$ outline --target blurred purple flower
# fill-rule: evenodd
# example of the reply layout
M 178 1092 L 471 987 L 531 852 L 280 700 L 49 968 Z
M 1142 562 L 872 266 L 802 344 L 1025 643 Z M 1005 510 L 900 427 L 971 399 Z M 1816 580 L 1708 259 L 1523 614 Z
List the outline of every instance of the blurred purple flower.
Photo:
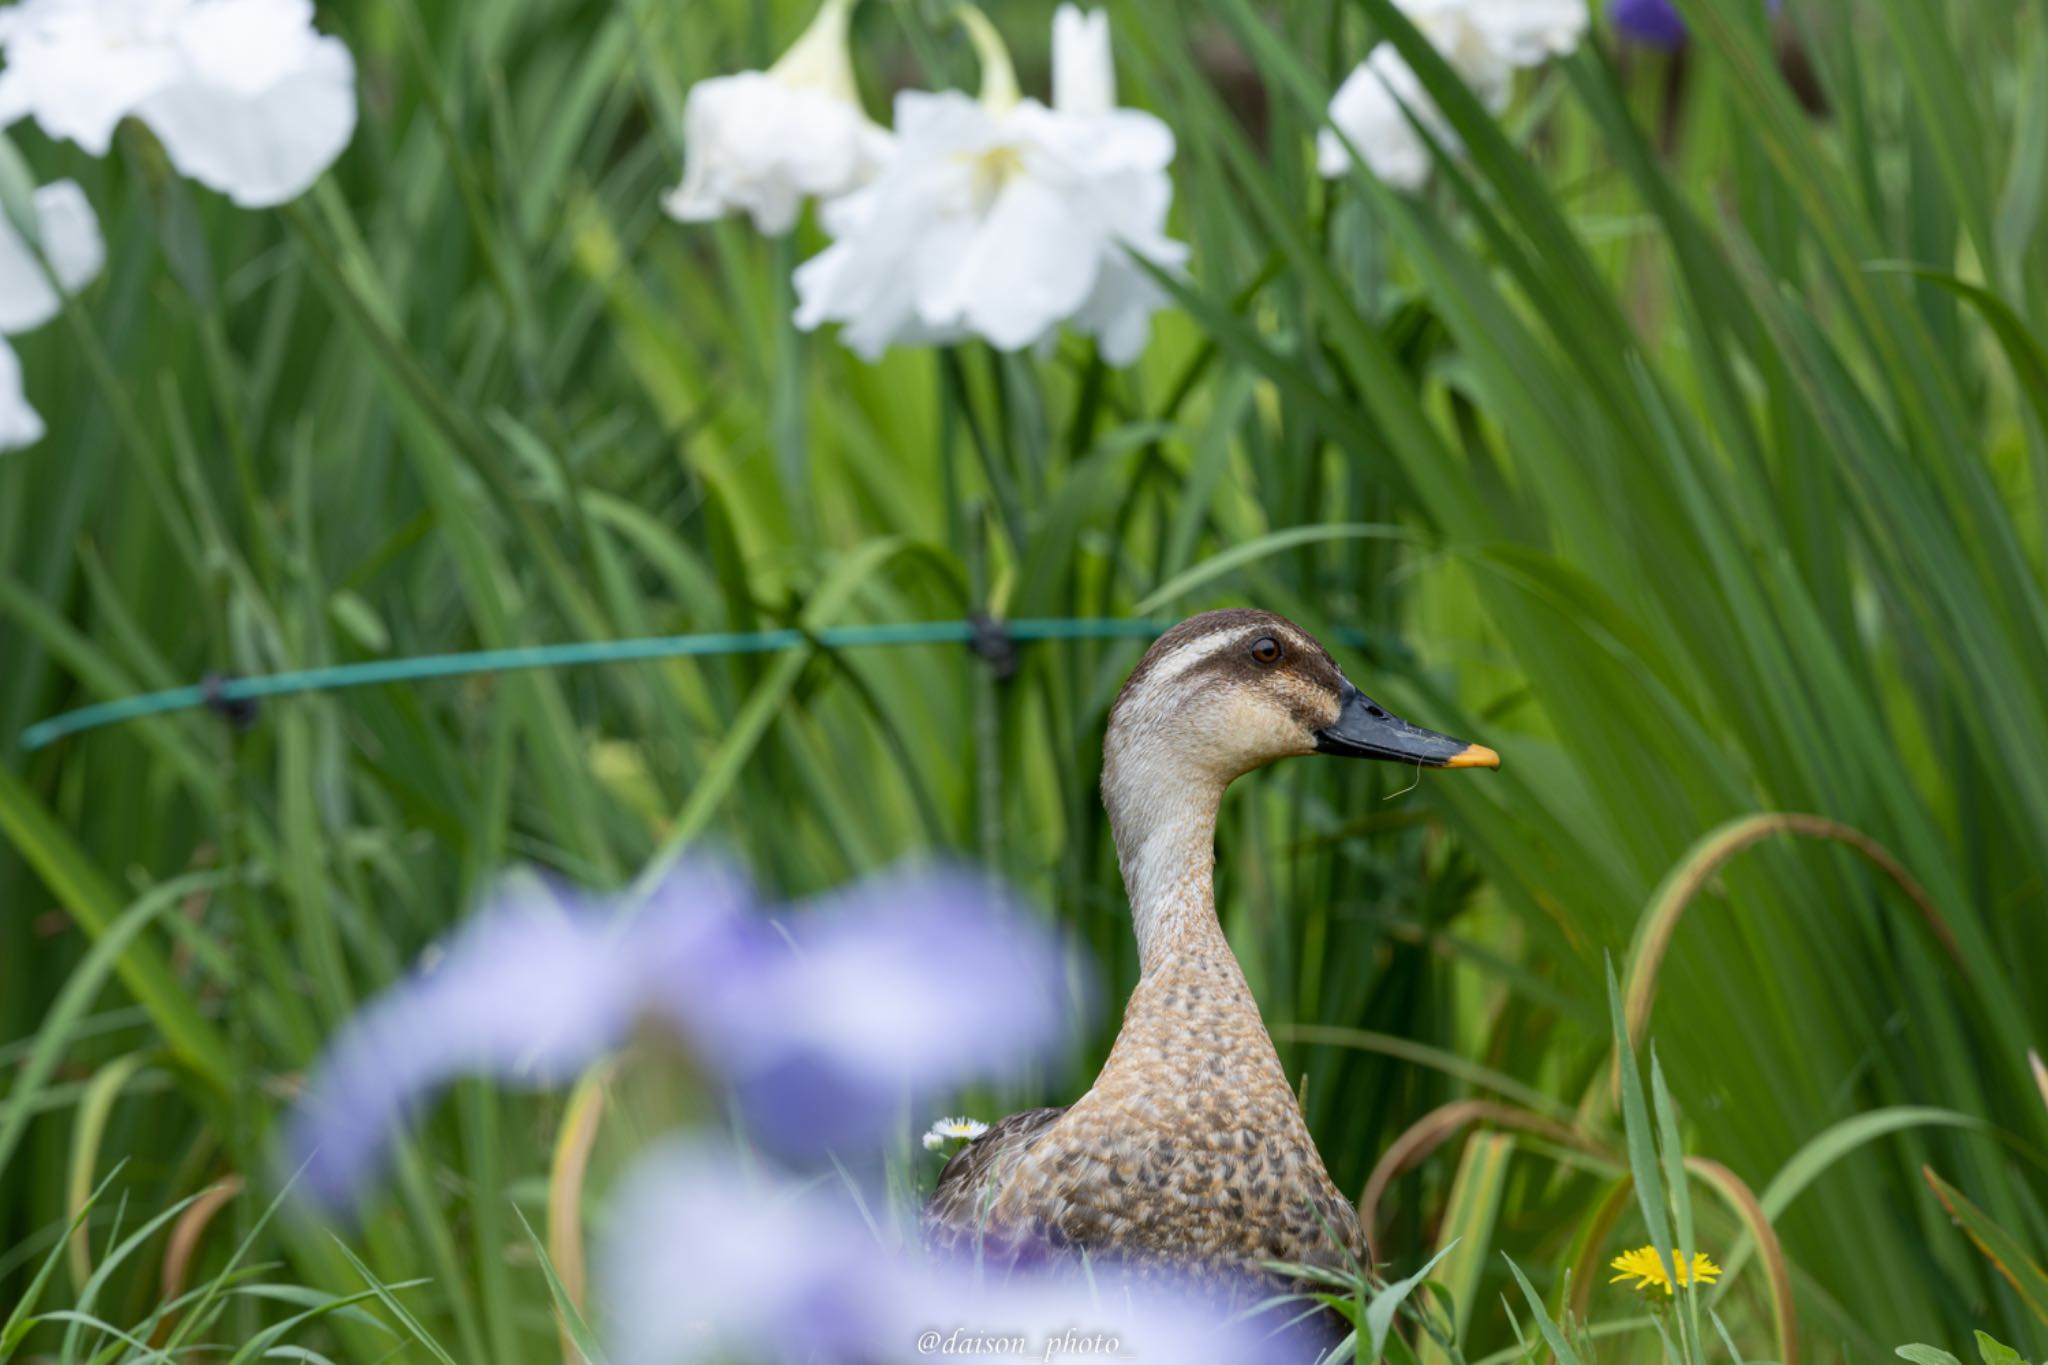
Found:
M 1157 1283 L 1118 1280 L 1097 1270 L 1093 1281 L 1078 1270 L 1015 1271 L 985 1278 L 968 1265 L 889 1253 L 846 1196 L 830 1184 L 798 1185 L 740 1164 L 705 1145 L 677 1143 L 656 1150 L 638 1162 L 617 1191 L 596 1268 L 616 1365 L 681 1365 L 700 1360 L 873 1361 L 956 1355 L 1006 1362 L 1089 1357 L 1200 1365 L 1287 1361 L 1299 1353 L 1261 1325 L 1229 1321 L 1220 1310 Z
M 757 1137 L 789 1154 L 867 1142 L 883 1135 L 911 1093 L 1011 1074 L 1059 1045 L 1074 1011 L 1064 991 L 1061 946 L 988 880 L 962 872 L 903 873 L 874 881 L 772 920 L 758 910 L 743 878 L 725 865 L 701 861 L 677 866 L 643 900 L 584 897 L 532 884 L 506 891 L 459 932 L 436 961 L 365 1008 L 332 1044 L 290 1119 L 285 1147 L 307 1193 L 332 1207 L 359 1191 L 409 1110 L 453 1077 L 477 1072 L 542 1087 L 562 1084 L 624 1040 L 644 1017 L 669 1022 L 705 1070 L 732 1086 Z
M 797 950 L 771 970 L 721 979 L 716 993 L 683 1002 L 682 1027 L 694 1037 L 718 1036 L 717 1065 L 731 1078 L 762 1138 L 784 1150 L 852 1144 L 887 1128 L 907 1094 L 948 1086 L 975 1075 L 1012 1075 L 1062 1039 L 1077 1010 L 1062 985 L 1062 958 L 1050 936 L 1018 912 L 976 910 L 993 905 L 996 893 L 986 878 L 954 870 L 858 888 L 825 898 L 797 921 Z
M 1612 0 L 1609 11 L 1610 17 L 1617 30 L 1626 36 L 1644 44 L 1673 51 L 1684 45 L 1688 37 L 1687 26 L 1671 0 Z M 1770 6 L 1774 13 L 1780 6 L 1781 0 L 1770 0 Z
M 683 1361 L 753 1355 L 769 1359 L 837 1359 L 856 1355 L 860 1343 L 886 1336 L 894 1309 L 894 1276 L 868 1228 L 819 1188 L 783 1184 L 706 1145 L 679 1141 L 656 1150 L 634 1165 L 608 1200 L 609 1224 L 599 1250 L 599 1280 L 609 1311 L 611 1357 L 620 1365 L 672 1365 Z
M 1610 18 L 1619 32 L 1641 43 L 1667 49 L 1674 49 L 1683 45 L 1687 37 L 1686 25 L 1669 0 L 1613 0 L 1610 9 Z

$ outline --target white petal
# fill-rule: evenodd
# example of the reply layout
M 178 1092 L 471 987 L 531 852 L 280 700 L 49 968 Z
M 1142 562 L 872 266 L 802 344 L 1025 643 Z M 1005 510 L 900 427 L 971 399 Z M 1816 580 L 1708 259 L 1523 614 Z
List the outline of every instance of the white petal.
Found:
M 1568 54 L 1582 42 L 1590 21 L 1588 0 L 1399 0 L 1405 13 L 1476 88 L 1475 71 L 1468 67 L 1469 53 L 1482 48 L 1488 60 L 1513 69 L 1534 66 L 1552 57 Z
M 1019 176 L 1004 188 L 956 267 L 950 285 L 923 315 L 934 325 L 958 320 L 1000 349 L 1015 350 L 1032 344 L 1079 308 L 1093 287 L 1105 245 L 1091 223 L 1077 219 L 1074 202 L 1033 177 Z
M 1465 0 L 1469 20 L 1485 34 L 1488 45 L 1500 59 L 1513 67 L 1528 67 L 1575 50 L 1583 39 L 1589 24 L 1589 7 L 1585 0 Z
M 62 289 L 68 294 L 76 293 L 100 273 L 106 256 L 98 219 L 82 189 L 74 181 L 63 180 L 39 188 L 34 195 L 44 249 Z
M 1110 235 L 1126 244 L 1139 254 L 1162 265 L 1177 266 L 1185 260 L 1188 247 L 1164 235 L 1173 193 L 1173 180 L 1165 172 L 1133 168 L 1102 179 L 1098 184 L 1099 196 L 1105 207 L 1105 223 Z M 1121 259 L 1120 255 L 1112 253 L 1112 259 Z
M 820 218 L 836 244 L 796 271 L 797 325 L 810 330 L 832 321 L 843 324 L 842 343 L 872 361 L 893 345 L 957 340 L 960 327 L 921 320 L 916 298 L 948 279 L 973 230 L 973 162 L 996 139 L 997 121 L 973 99 L 956 90 L 934 94 L 906 90 L 896 102 L 897 151 L 871 185 L 827 205 Z
M 1431 25 L 1428 30 L 1433 42 L 1466 85 L 1489 111 L 1497 115 L 1510 103 L 1516 64 L 1508 59 L 1500 44 L 1516 42 L 1512 35 L 1502 36 L 1465 11 L 1456 11 L 1444 20 Z M 1431 117 L 1425 121 L 1433 128 L 1441 128 L 1448 136 L 1448 124 L 1437 112 L 1433 102 L 1427 105 Z M 1387 82 L 1413 107 L 1417 107 L 1401 80 L 1390 74 Z M 1402 64 L 1407 80 L 1419 93 L 1421 82 Z M 1391 45 L 1382 49 L 1392 55 Z
M 174 27 L 192 0 L 25 0 L 8 11 L 9 22 L 0 40 L 4 45 L 5 71 L 0 73 L 0 125 L 31 115 L 47 135 L 76 142 L 93 156 L 107 154 L 115 126 L 142 102 L 177 79 L 180 63 L 172 38 Z
M 257 98 L 281 82 L 297 78 L 311 61 L 320 36 L 313 27 L 312 0 L 203 0 L 192 7 L 177 27 L 178 46 L 188 78 L 232 96 L 247 99 Z
M 1053 108 L 1067 114 L 1097 114 L 1110 112 L 1116 105 L 1116 87 L 1108 13 L 1105 9 L 1085 13 L 1073 4 L 1062 4 L 1055 13 L 1052 48 Z
M 885 249 L 877 237 L 866 236 L 837 243 L 796 270 L 794 281 L 799 303 L 794 319 L 800 328 L 811 331 L 829 322 L 841 322 L 840 342 L 869 362 L 876 361 L 893 345 L 941 344 L 961 339 L 965 332 L 959 327 L 934 327 L 920 321 L 915 304 L 919 264 L 947 251 L 934 252 L 932 238 L 903 234 L 893 250 Z
M 1156 116 L 1139 110 L 1113 110 L 1097 115 L 1076 116 L 1045 108 L 1034 101 L 1024 101 L 1004 122 L 1008 141 L 1027 144 L 1038 152 L 1056 159 L 1067 172 L 1079 178 L 1117 173 L 1133 168 L 1163 171 L 1170 164 L 1177 148 L 1173 130 Z
M 269 207 L 297 198 L 318 179 L 347 146 L 357 119 L 354 64 L 347 47 L 335 38 L 317 35 L 294 49 L 290 66 L 266 61 L 248 80 L 219 81 L 218 64 L 188 51 L 205 40 L 213 18 L 182 36 L 190 60 L 187 74 L 173 86 L 147 99 L 136 113 L 154 130 L 177 170 L 246 207 Z M 254 74 L 269 78 L 257 85 Z
M 33 95 L 27 80 L 17 68 L 0 69 L 0 130 L 10 127 L 15 123 L 30 116 L 33 111 Z
M 1347 137 L 1376 177 L 1394 188 L 1412 192 L 1425 183 L 1432 163 L 1428 146 L 1402 109 L 1403 101 L 1451 147 L 1457 142 L 1412 70 L 1391 45 L 1381 44 L 1347 77 L 1331 101 L 1329 121 Z M 1342 140 L 1326 128 L 1318 136 L 1318 169 L 1327 179 L 1342 176 L 1351 168 L 1351 157 Z
M 792 279 L 797 301 L 794 323 L 800 330 L 813 331 L 832 321 L 846 322 L 855 315 L 848 299 L 856 265 L 856 246 L 841 241 L 797 267 Z M 854 346 L 849 338 L 845 343 L 870 362 L 879 358 L 880 352 Z
M 1119 248 L 1111 252 L 1088 299 L 1070 320 L 1073 328 L 1097 338 L 1102 358 L 1113 367 L 1131 364 L 1140 356 L 1149 340 L 1151 315 L 1169 304 L 1168 294 L 1132 257 L 1138 257 L 1171 271 L 1178 271 L 1189 257 L 1186 245 L 1165 237 L 1165 219 L 1172 191 L 1171 182 L 1164 174 L 1133 176 L 1115 200 L 1125 207 L 1111 227 Z
M 1105 270 L 1090 301 L 1073 322 L 1077 329 L 1096 337 L 1103 361 L 1112 366 L 1121 367 L 1133 363 L 1143 352 L 1150 339 L 1151 315 L 1165 302 L 1157 285 L 1128 265 Z
M 26 400 L 18 357 L 4 337 L 0 337 L 0 451 L 16 449 L 38 442 L 45 433 L 44 423 Z
M 705 221 L 736 211 L 748 212 L 761 232 L 778 235 L 793 227 L 803 198 L 843 196 L 867 181 L 889 155 L 890 138 L 869 122 L 857 104 L 817 89 L 795 88 L 767 73 L 749 72 L 699 82 L 689 93 L 685 113 L 686 169 L 684 181 L 663 201 L 670 214 L 684 221 Z
M 910 314 L 898 323 L 891 339 L 895 344 L 917 344 L 935 339 L 960 340 L 973 334 L 956 306 L 947 301 L 960 277 L 960 263 L 972 247 L 979 224 L 977 217 L 956 213 L 935 214 L 914 238 L 906 232 L 905 263 L 902 273 L 909 279 Z M 849 333 L 857 340 L 866 329 L 857 324 Z
M 95 214 L 77 183 L 68 180 L 37 188 L 31 200 L 42 252 L 64 293 L 75 293 L 98 274 L 104 262 L 104 246 Z M 0 334 L 20 333 L 39 327 L 57 314 L 62 304 L 43 265 L 11 223 L 0 215 Z

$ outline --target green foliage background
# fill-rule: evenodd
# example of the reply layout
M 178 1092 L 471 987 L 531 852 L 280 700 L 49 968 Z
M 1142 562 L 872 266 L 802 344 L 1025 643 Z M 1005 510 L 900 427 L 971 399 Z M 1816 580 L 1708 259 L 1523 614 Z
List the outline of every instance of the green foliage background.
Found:
M 1983 1327 L 2040 1359 L 2048 1330 L 1956 1228 L 1920 1173 L 1929 1164 L 2024 1245 L 2048 1248 L 2048 1107 L 2025 1062 L 2048 1032 L 2048 579 L 2048 39 L 2033 1 L 1794 0 L 1782 27 L 1826 113 L 1801 107 L 1759 18 L 1690 0 L 1699 41 L 1683 65 L 1598 42 L 1532 79 L 1496 127 L 1380 0 L 1115 0 L 1122 93 L 1178 132 L 1176 227 L 1194 263 L 1143 364 L 1114 373 L 1071 337 L 1049 358 L 900 350 L 875 367 L 789 326 L 791 266 L 819 244 L 664 219 L 688 82 L 771 59 L 808 17 L 805 3 L 370 0 L 322 10 L 362 66 L 363 124 L 338 170 L 293 207 L 247 214 L 181 184 L 138 128 L 102 163 L 15 129 L 36 178 L 77 177 L 107 226 L 109 271 L 66 320 L 18 343 L 51 437 L 0 463 L 0 1306 L 15 1300 L 98 1178 L 127 1160 L 90 1217 L 92 1249 L 233 1172 L 258 1185 L 210 1224 L 186 1283 L 223 1286 L 239 1231 L 266 1281 L 353 1294 L 364 1282 L 325 1233 L 286 1216 L 259 1229 L 272 1122 L 325 1035 L 453 923 L 510 861 L 617 885 L 659 851 L 706 840 L 734 847 L 778 892 L 805 893 L 931 849 L 986 858 L 1091 944 L 1109 988 L 1084 1055 L 1034 1090 L 968 1097 L 977 1113 L 1070 1097 L 1106 1048 L 1136 961 L 1094 784 L 1102 720 L 1136 643 L 1032 644 L 1006 682 L 957 646 L 788 654 L 379 688 L 271 705 L 247 735 L 191 714 L 21 752 L 11 737 L 55 709 L 222 672 L 647 633 L 999 616 L 1165 616 L 1252 602 L 1370 642 L 1340 654 L 1353 677 L 1402 714 L 1502 750 L 1500 774 L 1408 774 L 1302 760 L 1241 782 L 1218 836 L 1222 911 L 1338 1183 L 1355 1192 L 1400 1133 L 1474 1097 L 1582 1125 L 1617 1151 L 1603 961 L 1627 976 L 1659 884 L 1724 822 L 1763 812 L 1811 812 L 1863 833 L 1917 879 L 1954 952 L 1892 880 L 1837 842 L 1771 838 L 1720 866 L 1676 923 L 1649 1021 L 1690 1149 L 1764 1192 L 1787 1170 L 1813 1177 L 1775 1215 L 1808 1358 L 1868 1357 Z M 556 1350 L 545 1284 L 516 1210 L 539 1228 L 561 1100 L 467 1085 L 437 1110 L 349 1246 L 377 1273 L 458 1359 L 520 1360 Z M 1376 1252 L 1398 1277 L 1464 1230 L 1444 1277 L 1473 1357 L 1512 1347 L 1504 1250 L 1556 1304 L 1580 1237 L 1610 1254 L 1645 1237 L 1601 1218 L 1625 1165 L 1496 1120 L 1456 1134 L 1388 1189 Z M 1379 26 L 1408 48 L 1469 148 L 1417 198 L 1313 176 L 1311 141 L 1324 100 Z M 974 83 L 966 46 L 937 3 L 877 0 L 860 10 L 855 46 L 872 109 L 898 84 Z M 164 1300 L 162 1231 L 96 1284 L 49 1291 L 131 1328 Z M 1720 1310 L 1752 1358 L 1776 1353 L 1760 1267 L 1728 1280 Z M 1632 1293 L 1598 1285 L 1603 1352 L 1655 1354 Z M 990 6 L 1041 90 L 1050 4 Z M 232 1294 L 208 1339 L 240 1341 L 291 1304 Z M 593 1182 L 637 1140 L 632 1069 Z M 383 1339 L 340 1318 L 304 1340 L 357 1358 Z M 1741 1229 L 1707 1197 L 1698 1243 L 1726 1253 Z

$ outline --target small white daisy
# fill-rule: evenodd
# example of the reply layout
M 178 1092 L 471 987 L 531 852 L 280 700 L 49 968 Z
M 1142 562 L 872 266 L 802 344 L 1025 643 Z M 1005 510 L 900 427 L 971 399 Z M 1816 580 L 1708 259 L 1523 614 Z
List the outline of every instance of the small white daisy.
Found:
M 923 1145 L 927 1151 L 939 1151 L 950 1141 L 958 1140 L 971 1142 L 989 1131 L 989 1124 L 965 1116 L 957 1118 L 947 1117 L 937 1120 L 923 1136 Z

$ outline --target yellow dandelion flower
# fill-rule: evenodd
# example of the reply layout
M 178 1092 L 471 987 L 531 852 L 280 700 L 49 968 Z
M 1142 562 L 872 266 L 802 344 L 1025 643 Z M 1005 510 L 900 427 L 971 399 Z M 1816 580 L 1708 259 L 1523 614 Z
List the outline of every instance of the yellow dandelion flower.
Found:
M 1662 1287 L 1668 1295 L 1674 1293 L 1674 1288 L 1654 1247 L 1647 1246 L 1621 1254 L 1611 1261 L 1611 1267 L 1619 1272 L 1609 1283 L 1618 1283 L 1632 1279 L 1636 1281 L 1633 1287 L 1640 1290 L 1654 1285 Z M 1673 1250 L 1668 1261 L 1676 1267 L 1678 1283 L 1714 1283 L 1723 1272 L 1705 1253 L 1696 1253 L 1689 1269 L 1678 1251 Z

